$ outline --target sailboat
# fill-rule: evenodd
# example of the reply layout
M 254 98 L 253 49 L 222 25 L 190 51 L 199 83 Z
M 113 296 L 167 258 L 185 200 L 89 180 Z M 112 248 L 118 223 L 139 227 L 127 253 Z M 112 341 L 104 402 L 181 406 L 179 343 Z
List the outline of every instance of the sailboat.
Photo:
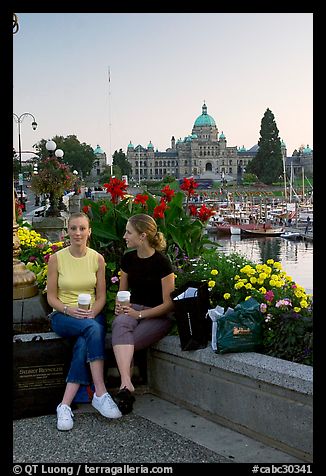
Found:
M 243 232 L 255 235 L 266 236 L 280 236 L 286 230 L 282 227 L 269 227 L 271 228 L 263 227 L 259 227 L 261 228 L 248 229 L 244 229 Z

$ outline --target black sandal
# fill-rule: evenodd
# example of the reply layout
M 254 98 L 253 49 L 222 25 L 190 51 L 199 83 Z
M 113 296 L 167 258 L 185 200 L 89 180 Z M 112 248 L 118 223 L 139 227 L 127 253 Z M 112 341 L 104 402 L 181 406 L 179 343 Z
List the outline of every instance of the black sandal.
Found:
M 125 388 L 119 390 L 119 391 L 114 398 L 115 401 L 119 409 L 123 415 L 130 413 L 133 409 L 133 404 L 135 400 L 135 398 L 127 387 L 123 387 Z

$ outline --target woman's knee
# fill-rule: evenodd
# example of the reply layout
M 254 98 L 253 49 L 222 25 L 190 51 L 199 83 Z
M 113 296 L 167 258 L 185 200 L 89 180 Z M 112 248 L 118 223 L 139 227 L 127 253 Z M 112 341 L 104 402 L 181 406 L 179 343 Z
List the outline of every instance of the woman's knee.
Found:
M 133 330 L 135 329 L 137 322 L 136 320 L 130 317 L 123 314 L 121 314 L 116 316 L 112 323 L 112 332 L 115 332 L 116 329 Z
M 88 336 L 89 338 L 102 340 L 105 339 L 105 334 L 106 332 L 104 326 L 103 326 L 91 318 L 85 331 L 85 336 Z

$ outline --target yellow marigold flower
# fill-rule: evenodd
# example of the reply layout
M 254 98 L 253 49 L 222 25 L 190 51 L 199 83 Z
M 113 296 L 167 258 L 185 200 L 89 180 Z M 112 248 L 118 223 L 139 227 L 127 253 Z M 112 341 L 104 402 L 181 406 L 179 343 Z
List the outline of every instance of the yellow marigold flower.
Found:
M 246 301 L 252 297 L 250 295 L 245 297 L 245 301 Z
M 263 294 L 266 294 L 267 291 L 266 288 L 262 287 L 260 289 L 259 287 L 259 292 Z
M 240 278 L 240 276 L 239 275 L 235 275 L 234 278 L 234 280 L 239 280 Z
M 244 285 L 245 284 L 241 281 L 240 281 L 238 282 L 234 285 L 234 286 L 235 289 L 239 289 L 243 287 Z
M 245 288 L 248 289 L 252 289 L 253 286 L 252 285 L 249 281 L 246 285 L 245 283 Z
M 231 296 L 230 293 L 224 293 L 223 298 L 226 300 L 230 299 Z
M 302 297 L 302 292 L 298 289 L 297 288 L 294 292 L 295 296 L 299 298 Z
M 277 282 L 276 287 L 281 287 L 285 286 L 285 282 L 282 280 L 278 280 L 278 284 Z
M 211 271 L 211 275 L 215 275 L 214 276 L 218 274 L 218 270 L 214 269 Z
M 307 308 L 308 306 L 308 304 L 306 300 L 301 300 L 300 303 L 301 308 Z
M 268 264 L 273 264 L 274 262 L 274 260 L 273 259 L 269 259 L 265 262 Z
M 261 280 L 265 280 L 266 277 L 267 279 L 267 274 L 265 272 L 261 272 L 259 275 L 259 277 Z
M 257 278 L 255 277 L 251 277 L 250 280 L 251 283 L 254 284 L 257 282 Z
M 294 312 L 298 313 L 302 310 L 298 307 L 295 307 L 293 308 Z
M 217 283 L 213 280 L 210 280 L 208 283 L 208 287 L 211 288 L 213 288 L 216 284 Z
M 282 266 L 280 262 L 274 262 L 273 267 L 280 270 L 282 269 Z

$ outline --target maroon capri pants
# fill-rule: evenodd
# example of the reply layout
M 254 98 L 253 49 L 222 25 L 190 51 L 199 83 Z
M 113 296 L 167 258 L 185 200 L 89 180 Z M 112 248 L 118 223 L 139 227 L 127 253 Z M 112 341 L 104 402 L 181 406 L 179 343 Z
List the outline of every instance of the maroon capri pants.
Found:
M 137 320 L 124 314 L 118 314 L 112 322 L 112 345 L 133 345 L 136 351 L 149 347 L 167 335 L 172 326 L 173 322 L 172 316 L 168 314 L 157 318 L 153 318 Z M 146 307 L 132 303 L 132 307 L 137 310 L 144 310 Z

